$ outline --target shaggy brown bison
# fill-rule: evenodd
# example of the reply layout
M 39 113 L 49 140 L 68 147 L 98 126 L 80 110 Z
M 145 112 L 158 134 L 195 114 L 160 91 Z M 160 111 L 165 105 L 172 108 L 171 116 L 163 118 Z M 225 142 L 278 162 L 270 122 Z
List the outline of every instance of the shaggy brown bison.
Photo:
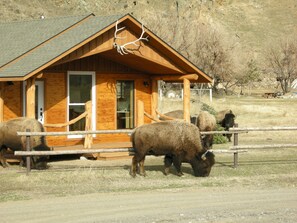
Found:
M 215 131 L 216 129 L 216 120 L 215 116 L 206 111 L 201 111 L 198 116 L 197 119 L 197 125 L 200 131 L 205 131 L 203 132 L 211 131 Z M 202 138 L 203 147 L 206 149 L 211 149 L 213 144 L 213 134 L 208 134 L 210 135 L 204 135 Z
M 216 116 L 217 123 L 221 125 L 226 131 L 228 131 L 230 127 L 233 127 L 235 123 L 235 116 L 231 110 L 225 110 L 218 112 Z M 228 139 L 230 143 L 231 141 L 232 134 L 225 134 Z
M 171 111 L 164 114 L 166 116 L 171 117 L 177 119 L 182 119 L 184 118 L 184 114 L 183 110 L 173 110 L 175 111 Z M 163 121 L 167 120 L 166 118 L 162 117 L 160 117 L 160 120 L 164 120 Z
M 169 168 L 173 163 L 179 176 L 182 176 L 181 165 L 182 162 L 186 162 L 191 164 L 195 176 L 200 177 L 208 176 L 215 162 L 213 153 L 209 152 L 202 147 L 200 139 L 200 133 L 198 127 L 184 121 L 167 121 L 143 125 L 135 129 L 131 135 L 131 139 L 135 154 L 133 158 L 130 173 L 135 178 L 138 165 L 139 165 L 139 174 L 145 176 L 144 163 L 146 155 L 156 155 L 154 156 L 166 155 L 165 160 L 165 174 L 168 174 Z
M 32 132 L 43 132 L 44 130 L 42 124 L 35 119 L 25 118 L 16 118 L 6 122 L 0 123 L 0 147 L 1 153 L 8 148 L 14 151 L 21 150 L 26 150 L 26 136 L 17 136 L 17 132 L 25 132 L 27 128 Z M 46 145 L 45 136 L 30 136 L 30 144 L 33 151 L 45 151 L 51 149 Z M 48 156 L 33 156 L 31 160 L 32 164 L 32 168 L 39 169 L 43 169 L 47 168 L 47 162 Z M 7 166 L 4 156 L 3 158 L 4 166 L 2 162 L 3 167 Z
M 201 111 L 197 117 L 191 117 L 191 122 L 197 126 L 201 132 L 205 131 L 215 131 L 216 129 L 216 120 L 215 116 L 214 116 L 207 111 Z M 207 149 L 211 149 L 213 144 L 213 135 L 211 134 L 207 135 L 202 136 L 202 143 L 204 148 Z M 183 119 L 183 110 L 176 110 L 163 114 L 166 116 L 173 117 L 171 118 Z M 165 120 L 165 119 L 161 117 L 160 120 Z

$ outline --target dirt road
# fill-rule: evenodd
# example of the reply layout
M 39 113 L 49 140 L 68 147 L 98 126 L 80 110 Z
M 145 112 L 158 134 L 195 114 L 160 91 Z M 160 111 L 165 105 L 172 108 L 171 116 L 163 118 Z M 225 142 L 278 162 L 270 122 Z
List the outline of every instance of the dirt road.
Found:
M 16 222 L 28 222 L 32 223 L 39 222 L 118 222 L 127 222 L 131 223 L 142 222 L 270 222 L 297 222 L 297 189 L 268 189 L 263 190 L 245 189 L 221 189 L 207 188 L 187 191 L 178 190 L 174 191 L 170 190 L 160 191 L 134 192 L 129 192 L 117 194 L 108 193 L 104 194 L 99 193 L 86 195 L 35 200 L 6 202 L 0 203 L 0 216 L 1 222 L 9 223 Z

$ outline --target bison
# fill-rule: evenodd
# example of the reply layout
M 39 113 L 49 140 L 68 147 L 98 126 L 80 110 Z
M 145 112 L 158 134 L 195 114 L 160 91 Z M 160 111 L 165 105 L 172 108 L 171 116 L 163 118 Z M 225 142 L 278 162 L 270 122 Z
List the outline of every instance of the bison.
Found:
M 218 112 L 216 116 L 217 123 L 221 125 L 226 131 L 229 131 L 229 128 L 234 126 L 235 122 L 235 116 L 231 110 L 225 110 Z M 232 134 L 226 134 L 227 139 L 228 137 L 229 142 L 231 142 L 231 138 Z
M 164 114 L 166 116 L 177 119 L 182 119 L 184 118 L 184 114 L 183 110 L 173 110 L 175 111 L 171 111 Z M 160 120 L 164 120 L 163 121 L 167 120 L 166 118 L 162 117 L 160 117 Z
M 143 125 L 135 129 L 131 135 L 132 144 L 135 151 L 134 157 L 132 159 L 132 163 L 130 173 L 135 178 L 138 165 L 139 165 L 139 174 L 145 176 L 144 163 L 146 155 L 153 155 L 158 156 L 165 155 L 165 174 L 169 174 L 169 168 L 173 163 L 179 176 L 183 174 L 181 170 L 181 163 L 183 162 L 190 163 L 194 172 L 194 175 L 198 177 L 205 177 L 209 175 L 211 168 L 215 163 L 214 154 L 204 149 L 202 146 L 200 138 L 200 132 L 197 126 L 186 122 L 173 120 L 174 121 L 166 121 Z
M 0 149 L 2 154 L 8 147 L 13 151 L 26 150 L 26 136 L 17 136 L 17 132 L 24 132 L 28 129 L 32 132 L 43 132 L 44 129 L 41 123 L 35 119 L 27 118 L 16 118 L 6 122 L 0 123 Z M 30 136 L 30 144 L 33 151 L 47 151 L 51 149 L 46 145 L 45 136 Z M 33 156 L 31 160 L 32 164 L 32 168 L 39 169 L 47 169 L 47 164 L 48 156 Z M 8 166 L 3 155 L 1 161 L 3 167 Z
M 201 111 L 198 115 L 197 117 L 191 117 L 191 122 L 197 126 L 201 132 L 205 131 L 215 131 L 216 129 L 216 120 L 215 116 L 214 116 L 207 111 Z M 204 135 L 202 138 L 202 143 L 204 148 L 207 149 L 211 149 L 213 144 L 213 135 L 211 134 L 207 135 Z M 176 110 L 163 114 L 166 116 L 173 117 L 171 118 L 183 119 L 183 110 Z M 161 117 L 160 120 L 165 120 L 165 119 Z
M 206 111 L 201 111 L 198 116 L 197 119 L 197 125 L 200 131 L 205 131 L 203 132 L 211 131 L 215 131 L 216 129 L 216 120 L 215 116 Z M 208 135 L 204 135 L 202 138 L 203 147 L 207 149 L 211 149 L 213 144 L 213 134 L 206 134 Z

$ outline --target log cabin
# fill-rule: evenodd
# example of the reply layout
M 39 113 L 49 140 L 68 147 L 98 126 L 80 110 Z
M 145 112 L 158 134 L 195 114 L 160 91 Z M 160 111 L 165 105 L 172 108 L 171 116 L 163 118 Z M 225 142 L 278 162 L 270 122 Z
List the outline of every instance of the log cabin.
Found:
M 213 80 L 206 74 L 141 23 L 130 14 L 122 15 L 100 16 L 90 14 L 83 16 L 74 16 L 5 23 L 0 24 L 0 33 L 1 37 L 0 46 L 1 53 L 0 62 L 0 122 L 23 116 L 36 118 L 45 126 L 47 132 L 86 130 L 87 118 L 83 118 L 74 123 L 70 122 L 84 113 L 86 103 L 90 102 L 90 114 L 88 126 L 92 130 L 105 130 L 132 129 L 141 124 L 153 122 L 147 117 L 142 118 L 138 114 L 137 101 L 142 101 L 145 112 L 157 119 L 156 110 L 158 106 L 158 80 L 184 82 L 184 116 L 187 121 L 189 117 L 190 95 L 190 82 L 209 83 Z M 83 145 L 83 135 L 71 135 L 67 136 L 47 136 L 47 143 L 55 150 L 60 150 L 78 145 Z M 92 136 L 93 146 L 99 145 L 105 146 L 129 143 L 129 136 L 125 134 L 98 134 Z

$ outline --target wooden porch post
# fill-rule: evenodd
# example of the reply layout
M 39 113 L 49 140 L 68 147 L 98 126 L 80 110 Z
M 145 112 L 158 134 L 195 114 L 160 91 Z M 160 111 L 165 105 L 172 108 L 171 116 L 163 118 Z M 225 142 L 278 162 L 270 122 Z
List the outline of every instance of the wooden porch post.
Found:
M 91 131 L 92 129 L 92 101 L 87 101 L 85 105 L 85 111 L 87 112 L 87 116 L 85 117 L 86 121 L 85 127 L 85 131 Z M 92 134 L 86 134 L 85 137 L 84 144 L 84 148 L 91 149 L 93 142 L 93 138 Z
M 183 88 L 184 86 L 183 95 L 183 103 L 184 117 L 185 121 L 189 122 L 190 124 L 190 81 L 188 79 L 184 78 L 183 81 Z
M 34 77 L 27 79 L 26 92 L 26 117 L 31 118 L 35 118 L 35 77 Z
M 4 121 L 4 90 L 5 86 L 4 82 L 0 82 L 0 123 Z
M 137 100 L 137 123 L 136 127 L 138 127 L 144 124 L 144 105 L 143 101 L 139 100 Z
M 152 82 L 152 92 L 151 109 L 151 114 L 154 119 L 157 119 L 157 115 L 156 110 L 158 107 L 158 81 L 155 79 L 153 79 Z

